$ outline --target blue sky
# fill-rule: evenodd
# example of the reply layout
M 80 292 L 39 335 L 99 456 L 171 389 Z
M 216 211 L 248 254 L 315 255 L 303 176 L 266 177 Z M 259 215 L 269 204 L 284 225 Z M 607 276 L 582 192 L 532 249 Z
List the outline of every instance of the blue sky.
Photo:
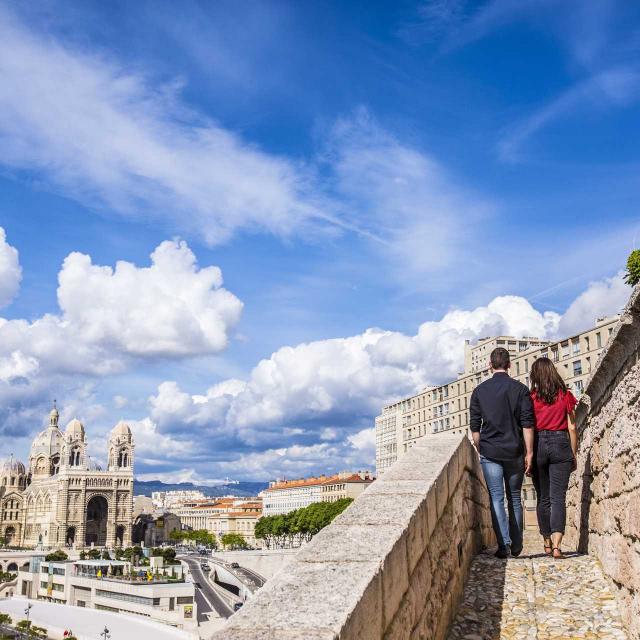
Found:
M 617 312 L 629 293 L 618 274 L 640 231 L 637 139 L 640 133 L 640 8 L 634 2 L 523 0 L 425 2 L 187 3 L 155 2 L 0 3 L 0 209 L 0 315 L 0 453 L 27 456 L 30 439 L 43 425 L 51 400 L 57 397 L 65 421 L 76 415 L 85 422 L 94 456 L 101 458 L 106 433 L 121 417 L 131 422 L 138 445 L 136 469 L 140 477 L 205 481 L 225 476 L 256 480 L 372 465 L 372 421 L 382 403 L 453 375 L 460 369 L 463 341 L 497 331 L 555 336 L 579 330 L 600 314 Z

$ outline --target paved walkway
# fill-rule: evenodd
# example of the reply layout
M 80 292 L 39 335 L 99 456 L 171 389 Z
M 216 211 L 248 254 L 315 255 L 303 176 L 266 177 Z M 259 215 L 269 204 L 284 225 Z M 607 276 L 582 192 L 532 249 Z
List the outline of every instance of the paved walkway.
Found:
M 498 560 L 488 553 L 483 553 L 473 560 L 468 583 L 447 640 L 567 640 L 572 639 L 627 640 L 612 591 L 596 559 L 586 555 L 568 554 L 564 560 L 554 560 L 543 554 L 542 539 L 537 532 L 527 531 L 525 537 L 525 549 L 519 559 Z

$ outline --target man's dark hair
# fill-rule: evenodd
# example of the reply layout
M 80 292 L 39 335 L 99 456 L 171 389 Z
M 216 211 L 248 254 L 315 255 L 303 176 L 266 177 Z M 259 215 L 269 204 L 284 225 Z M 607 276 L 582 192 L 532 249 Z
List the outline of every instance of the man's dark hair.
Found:
M 505 348 L 501 347 L 497 347 L 492 351 L 490 355 L 490 359 L 491 367 L 495 370 L 505 370 L 509 367 L 510 363 L 510 357 L 509 353 Z

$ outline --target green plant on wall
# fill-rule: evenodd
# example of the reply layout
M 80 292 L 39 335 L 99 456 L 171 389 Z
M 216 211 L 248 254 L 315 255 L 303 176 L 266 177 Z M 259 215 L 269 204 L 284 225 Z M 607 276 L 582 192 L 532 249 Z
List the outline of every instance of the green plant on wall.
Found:
M 640 280 L 640 249 L 636 249 L 631 252 L 627 260 L 625 276 L 625 282 L 634 287 Z

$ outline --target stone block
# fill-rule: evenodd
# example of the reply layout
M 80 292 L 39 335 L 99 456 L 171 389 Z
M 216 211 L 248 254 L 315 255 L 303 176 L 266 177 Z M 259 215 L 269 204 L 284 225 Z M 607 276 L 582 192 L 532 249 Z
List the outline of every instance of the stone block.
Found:
M 382 557 L 390 551 L 401 537 L 406 536 L 406 530 L 401 524 L 341 524 L 335 523 L 317 534 L 309 544 L 301 548 L 295 556 L 295 560 L 301 562 L 363 562 L 370 561 L 376 557 Z
M 420 558 L 426 551 L 429 543 L 430 533 L 430 528 L 428 502 L 425 500 L 414 513 L 409 525 L 406 536 L 408 567 L 410 573 L 413 572 L 416 565 Z M 434 513 L 431 517 L 436 517 Z M 432 528 L 435 527 L 435 521 Z
M 444 472 L 435 480 L 436 496 L 436 501 L 438 516 L 440 518 L 448 503 L 449 499 L 448 478 L 448 473 Z
M 441 461 L 435 462 L 425 462 L 413 460 L 407 463 L 403 457 L 391 467 L 381 478 L 371 485 L 372 486 L 383 480 L 434 480 L 440 473 L 446 462 Z
M 365 492 L 355 500 L 353 504 L 335 519 L 333 523 L 342 525 L 353 524 L 358 524 L 362 525 L 369 524 L 375 525 L 380 524 L 397 524 L 406 529 L 416 509 L 427 496 L 416 494 L 372 494 Z
M 317 633 L 324 634 L 328 629 L 337 636 L 349 622 L 350 628 L 358 627 L 362 637 L 376 638 L 382 634 L 382 606 L 379 562 L 300 562 L 296 560 L 290 563 L 284 572 L 280 573 L 265 585 L 257 596 L 249 600 L 220 633 L 213 636 L 216 640 L 230 637 L 225 634 L 231 630 L 253 630 L 273 633 L 275 638 L 280 632 L 295 633 Z
M 407 560 L 407 553 L 406 540 L 403 536 L 394 546 L 386 556 L 383 561 L 381 575 L 383 619 L 382 617 L 383 628 L 390 624 L 403 599 L 405 594 L 409 587 L 409 572 Z
M 433 484 L 435 480 L 396 480 L 384 476 L 381 480 L 374 483 L 368 488 L 367 496 L 378 495 L 392 495 L 413 494 L 425 496 Z

